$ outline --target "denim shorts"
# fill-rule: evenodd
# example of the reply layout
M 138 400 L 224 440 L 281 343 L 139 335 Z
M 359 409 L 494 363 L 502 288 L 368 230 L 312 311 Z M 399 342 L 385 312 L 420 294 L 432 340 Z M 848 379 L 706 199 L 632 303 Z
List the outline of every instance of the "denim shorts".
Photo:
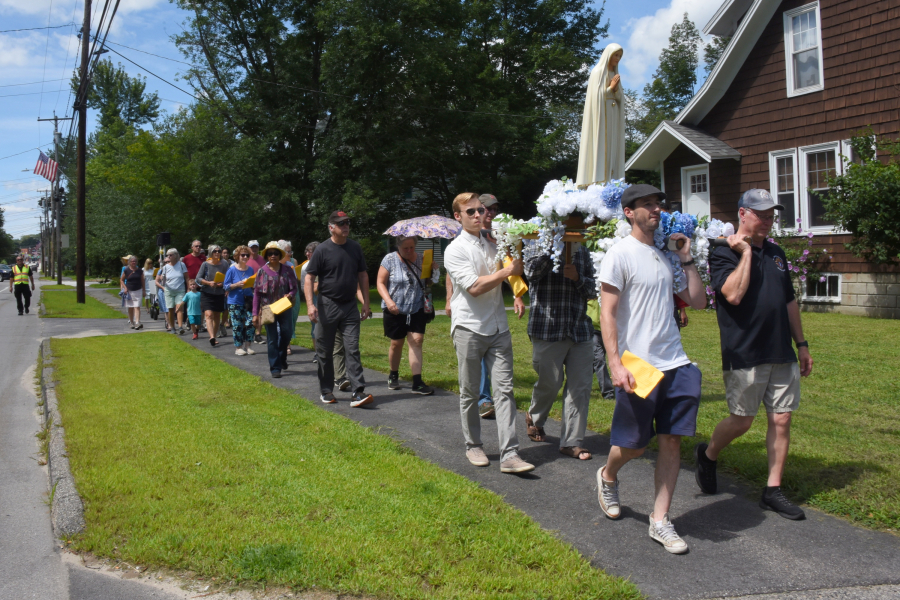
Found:
M 612 420 L 610 438 L 610 445 L 633 449 L 644 449 L 656 434 L 695 436 L 697 415 L 701 393 L 701 372 L 695 365 L 689 364 L 662 372 L 665 376 L 645 400 L 634 394 L 627 394 L 620 388 L 616 388 L 616 404 Z

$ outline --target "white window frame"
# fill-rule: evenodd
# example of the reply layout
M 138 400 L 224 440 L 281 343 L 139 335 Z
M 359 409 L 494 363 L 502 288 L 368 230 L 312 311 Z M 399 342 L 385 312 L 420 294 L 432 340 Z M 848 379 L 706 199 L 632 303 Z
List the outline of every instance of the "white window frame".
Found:
M 796 216 L 801 214 L 800 208 L 799 185 L 798 177 L 799 165 L 797 151 L 796 147 L 789 149 L 769 152 L 770 193 L 776 198 L 778 198 L 777 159 L 782 158 L 789 157 L 793 158 L 793 181 L 794 199 L 793 212 L 795 216 L 794 220 L 789 227 L 785 227 L 779 222 L 779 230 L 788 231 L 793 231 L 797 229 Z
M 690 194 L 690 181 L 687 171 L 705 169 L 707 192 L 709 199 L 709 209 L 711 214 L 712 202 L 709 169 L 709 163 L 702 163 L 700 164 L 681 167 L 680 171 L 681 177 L 681 187 L 682 185 L 681 196 L 682 212 L 687 212 L 687 201 Z M 710 214 L 705 216 L 712 216 Z
M 822 24 L 819 3 L 814 2 L 783 13 L 784 35 L 784 47 L 786 66 L 787 97 L 793 97 L 823 90 L 825 88 L 824 81 L 824 66 L 822 40 Z M 791 23 L 793 17 L 811 11 L 815 12 L 817 39 L 817 48 L 820 72 L 819 84 L 798 89 L 794 89 L 793 56 L 793 43 Z
M 837 297 L 825 296 L 811 296 L 807 295 L 807 287 L 806 282 L 803 282 L 801 286 L 802 290 L 802 298 L 804 302 L 840 304 L 842 296 L 842 273 L 826 272 L 821 272 L 820 276 L 830 277 L 835 275 L 838 279 L 837 292 Z
M 794 188 L 798 190 L 801 225 L 804 230 L 816 233 L 845 233 L 837 230 L 831 225 L 811 227 L 809 215 L 807 168 L 807 154 L 831 150 L 835 156 L 835 165 L 836 175 L 843 175 L 843 163 L 840 155 L 841 145 L 840 141 L 831 142 L 798 148 L 797 165 L 796 171 L 800 186 Z

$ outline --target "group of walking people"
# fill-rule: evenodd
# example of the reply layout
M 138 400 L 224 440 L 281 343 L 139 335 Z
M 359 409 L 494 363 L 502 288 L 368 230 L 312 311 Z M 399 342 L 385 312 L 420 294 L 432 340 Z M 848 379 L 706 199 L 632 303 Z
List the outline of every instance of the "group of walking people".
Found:
M 513 390 L 513 345 L 501 291 L 502 282 L 512 276 L 527 277 L 530 300 L 528 334 L 533 344 L 532 363 L 538 377 L 525 418 L 526 434 L 535 443 L 547 442 L 543 426 L 563 384 L 563 410 L 559 443 L 561 454 L 585 461 L 593 456 L 583 445 L 592 380 L 595 372 L 605 398 L 613 384 L 615 404 L 610 430 L 611 452 L 596 473 L 599 507 L 610 520 L 622 516 L 619 476 L 629 461 L 642 455 L 655 436 L 659 446 L 648 535 L 673 554 L 689 551 L 668 516 L 680 467 L 681 439 L 695 434 L 701 391 L 701 372 L 683 350 L 674 298 L 697 310 L 706 306 L 705 288 L 691 254 L 690 239 L 679 233 L 670 237 L 685 242 L 677 254 L 685 276 L 675 278 L 669 254 L 653 245 L 666 195 L 657 188 L 644 184 L 630 186 L 624 193 L 621 206 L 633 231 L 605 255 L 598 274 L 584 246 L 574 252 L 571 262 L 554 273 L 551 257 L 532 246 L 524 248 L 523 256 L 501 267 L 489 226 L 496 198 L 468 192 L 455 197 L 451 210 L 464 229 L 444 252 L 452 337 L 458 359 L 461 421 L 469 463 L 480 468 L 491 464 L 481 440 L 479 402 L 484 400 L 486 378 L 492 385 L 491 411 L 497 418 L 501 473 L 526 473 L 536 468 L 520 457 Z M 776 209 L 783 210 L 766 190 L 752 189 L 739 198 L 738 231 L 710 253 L 711 286 L 715 291 L 729 416 L 717 425 L 709 442 L 695 445 L 696 483 L 707 494 L 717 493 L 717 459 L 722 449 L 749 429 L 762 403 L 767 411 L 769 475 L 759 506 L 789 519 L 804 519 L 804 512 L 784 496 L 780 486 L 789 446 L 791 413 L 799 407 L 800 377 L 810 375 L 812 364 L 784 252 L 768 239 Z M 637 377 L 622 360 L 627 351 L 661 372 L 662 378 L 644 397 L 636 393 Z M 597 277 L 600 283 L 599 325 L 589 317 L 588 304 L 597 298 Z M 610 378 L 601 362 L 607 356 Z

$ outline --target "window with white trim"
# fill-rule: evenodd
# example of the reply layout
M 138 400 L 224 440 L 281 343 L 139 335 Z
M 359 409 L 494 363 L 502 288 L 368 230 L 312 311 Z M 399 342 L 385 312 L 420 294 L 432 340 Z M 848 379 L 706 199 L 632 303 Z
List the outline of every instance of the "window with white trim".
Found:
M 797 188 L 796 149 L 769 152 L 770 170 L 770 189 L 777 199 L 778 203 L 784 206 L 784 210 L 776 213 L 777 225 L 779 229 L 791 230 L 797 228 L 797 216 L 799 212 L 797 193 Z
M 804 229 L 831 229 L 833 223 L 825 218 L 826 208 L 823 200 L 831 191 L 828 185 L 828 180 L 842 172 L 841 163 L 838 155 L 841 145 L 837 142 L 799 148 L 800 212 L 799 219 Z
M 818 279 L 808 278 L 803 289 L 803 300 L 809 302 L 820 302 L 841 303 L 841 288 L 842 278 L 841 274 L 835 273 L 821 273 Z
M 817 1 L 783 13 L 785 48 L 787 95 L 791 97 L 817 91 L 824 89 L 823 59 L 819 5 Z

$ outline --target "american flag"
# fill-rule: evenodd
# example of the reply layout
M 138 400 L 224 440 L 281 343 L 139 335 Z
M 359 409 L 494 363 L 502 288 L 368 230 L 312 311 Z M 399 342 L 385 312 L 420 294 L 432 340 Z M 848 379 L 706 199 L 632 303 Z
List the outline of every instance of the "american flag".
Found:
M 55 180 L 58 166 L 56 162 L 51 159 L 41 151 L 34 170 L 34 174 L 42 176 L 52 182 Z

